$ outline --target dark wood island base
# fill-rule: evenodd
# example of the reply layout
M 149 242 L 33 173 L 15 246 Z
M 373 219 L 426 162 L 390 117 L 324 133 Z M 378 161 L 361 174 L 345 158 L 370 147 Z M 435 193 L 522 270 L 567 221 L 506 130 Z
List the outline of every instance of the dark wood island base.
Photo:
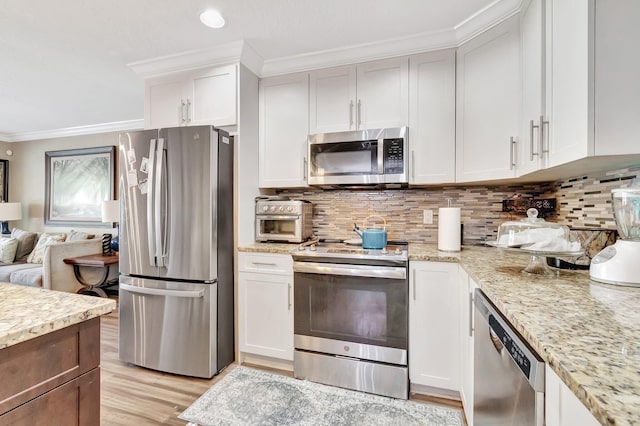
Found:
M 91 426 L 100 425 L 100 318 L 96 317 L 87 321 L 63 328 L 0 350 L 0 425 L 27 425 L 31 426 L 46 425 L 81 425 Z

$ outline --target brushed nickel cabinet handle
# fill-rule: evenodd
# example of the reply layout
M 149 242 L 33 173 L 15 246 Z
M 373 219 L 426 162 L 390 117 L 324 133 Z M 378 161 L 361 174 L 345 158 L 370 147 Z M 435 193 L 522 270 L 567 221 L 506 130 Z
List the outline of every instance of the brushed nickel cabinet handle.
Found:
M 349 105 L 349 129 L 352 129 L 354 123 L 353 118 L 353 114 L 354 104 L 353 100 L 350 100 Z
M 548 153 L 548 146 L 546 150 L 544 148 L 544 127 L 545 125 L 549 126 L 549 120 L 545 121 L 543 116 L 541 114 L 540 119 L 540 123 L 539 128 L 540 126 L 539 135 L 539 148 L 540 152 L 544 153 Z
M 413 179 L 415 179 L 415 152 L 413 149 L 411 152 L 411 174 Z
M 306 181 L 308 180 L 308 165 L 307 158 L 305 157 L 303 157 L 303 180 Z
M 416 272 L 414 268 L 412 275 L 413 281 L 412 287 L 413 285 L 413 300 L 416 301 Z
M 516 160 L 514 155 L 516 150 L 516 141 L 514 137 L 510 137 L 510 170 L 514 170 L 513 169 L 516 165 Z
M 184 110 L 186 105 L 184 100 L 182 98 L 180 102 L 179 115 L 179 120 L 183 125 L 186 121 L 185 116 L 185 112 Z
M 292 306 L 292 302 L 291 291 L 292 288 L 291 283 L 288 283 L 288 310 L 290 311 Z
M 534 129 L 540 129 L 540 125 L 534 125 L 534 121 L 530 119 L 530 161 L 533 161 L 533 157 L 539 155 L 539 153 L 538 152 L 534 152 L 534 141 L 533 143 L 534 138 L 533 133 L 534 133 Z M 539 130 L 539 134 L 540 134 L 540 130 Z
M 473 317 L 474 313 L 473 308 L 473 292 L 469 292 L 469 325 L 469 329 L 468 327 L 469 333 L 469 337 L 473 337 Z
M 360 129 L 362 124 L 362 119 L 361 115 L 362 115 L 361 101 L 362 100 L 358 99 L 357 106 L 357 128 Z

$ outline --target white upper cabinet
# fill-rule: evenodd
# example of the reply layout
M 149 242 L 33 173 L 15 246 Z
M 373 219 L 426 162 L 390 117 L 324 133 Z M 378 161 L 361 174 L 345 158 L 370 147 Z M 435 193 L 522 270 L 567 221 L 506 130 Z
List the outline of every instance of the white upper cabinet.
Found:
M 410 57 L 409 84 L 410 89 L 409 96 L 409 147 L 411 152 L 410 165 L 410 184 L 425 184 L 448 183 L 455 181 L 455 49 L 427 53 Z
M 351 130 L 355 130 L 356 110 L 356 70 L 354 66 L 346 66 L 315 71 L 310 73 L 310 103 L 309 107 L 310 121 L 310 134 Z
M 456 134 L 456 182 L 465 182 L 509 178 L 515 176 L 515 153 L 518 148 L 521 105 L 519 19 L 514 17 L 488 30 L 461 46 L 457 51 Z
M 145 128 L 172 127 L 190 125 L 202 125 L 229 126 L 237 124 L 237 65 L 228 65 L 166 76 L 147 79 L 145 83 Z
M 408 58 L 395 58 L 350 66 L 318 70 L 310 73 L 310 100 L 309 104 L 310 120 L 309 134 L 319 133 L 363 129 L 406 126 L 408 122 Z
M 260 81 L 259 98 L 259 187 L 264 188 L 291 187 L 300 187 L 307 186 L 307 141 L 309 130 L 309 78 L 307 73 L 265 78 Z
M 640 39 L 640 3 L 636 0 L 617 0 L 606 2 L 600 1 L 595 4 L 595 52 L 595 140 L 595 155 L 640 154 L 640 53 L 637 44 Z
M 522 97 L 522 118 L 520 132 L 521 137 L 517 152 L 517 173 L 520 175 L 535 171 L 543 167 L 543 131 L 540 127 L 540 121 L 545 122 L 544 115 L 544 64 L 543 60 L 544 50 L 544 0 L 531 0 L 523 2 L 520 17 L 521 45 Z
M 640 55 L 634 44 L 640 37 L 640 2 L 632 0 L 622 0 L 614 2 L 596 2 L 592 0 L 577 0 L 555 1 L 532 0 L 530 8 L 534 8 L 536 16 L 531 22 L 537 21 L 545 39 L 541 57 L 545 64 L 543 76 L 544 97 L 543 126 L 536 129 L 536 141 L 538 131 L 542 130 L 539 168 L 557 166 L 588 157 L 610 155 L 640 154 L 640 145 L 637 141 L 640 128 L 640 81 L 637 77 L 640 73 Z M 529 56 L 533 57 L 539 55 L 537 46 L 523 44 L 523 65 Z M 533 111 L 522 119 L 526 121 L 532 119 L 539 125 L 539 118 Z M 527 37 L 524 28 L 531 28 L 531 33 L 536 30 L 533 25 L 526 27 L 526 15 L 523 15 L 523 39 Z M 544 11 L 543 20 L 536 18 L 539 7 Z M 519 167 L 519 174 L 524 174 L 532 169 Z M 531 103 L 524 102 L 523 107 L 525 111 Z M 525 84 L 527 79 L 528 68 L 524 72 Z M 527 97 L 526 84 L 523 91 Z
M 547 81 L 547 114 L 549 123 L 547 167 L 556 166 L 594 154 L 593 115 L 593 97 L 589 82 L 591 73 L 590 68 L 593 58 L 589 48 L 593 34 L 593 25 L 589 23 L 590 9 L 593 5 L 593 1 L 577 0 L 566 0 L 546 3 L 549 26 L 546 57 Z
M 216 126 L 230 126 L 236 124 L 237 98 L 237 74 L 236 65 L 218 67 L 202 71 L 194 72 L 189 80 L 188 94 L 191 101 L 191 107 L 188 124 L 197 125 L 212 124 Z

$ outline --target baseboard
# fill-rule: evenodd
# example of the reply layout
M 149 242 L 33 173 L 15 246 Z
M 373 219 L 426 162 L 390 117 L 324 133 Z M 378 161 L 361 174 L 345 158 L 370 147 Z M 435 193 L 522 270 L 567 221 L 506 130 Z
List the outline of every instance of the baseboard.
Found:
M 410 386 L 410 393 L 424 395 L 426 396 L 444 399 L 460 402 L 461 404 L 461 398 L 460 393 L 456 391 L 423 385 L 411 383 Z
M 240 364 L 250 366 L 252 365 L 290 372 L 293 372 L 293 361 L 291 361 L 274 358 L 258 355 L 241 352 L 240 354 L 239 361 Z

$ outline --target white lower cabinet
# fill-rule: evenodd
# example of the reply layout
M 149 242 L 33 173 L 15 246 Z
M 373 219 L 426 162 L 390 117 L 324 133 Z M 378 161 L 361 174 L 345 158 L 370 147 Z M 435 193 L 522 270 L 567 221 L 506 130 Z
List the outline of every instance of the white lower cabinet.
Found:
M 242 353 L 259 355 L 289 361 L 293 361 L 293 266 L 291 256 L 282 254 L 248 253 L 239 253 L 239 294 L 238 313 L 239 335 L 239 348 Z
M 473 339 L 474 319 L 474 290 L 479 287 L 462 267 L 460 267 L 460 295 L 459 299 L 460 303 L 460 359 L 460 395 L 464 411 L 468 425 L 473 426 L 473 405 L 474 401 L 473 396 L 474 378 L 474 343 Z
M 575 425 L 588 426 L 596 426 L 600 424 L 584 405 L 568 387 L 548 365 L 546 365 L 545 372 L 545 422 L 546 426 L 571 426 Z
M 409 376 L 412 384 L 433 387 L 457 392 L 459 388 L 459 355 L 460 351 L 459 326 L 459 267 L 458 263 L 411 261 L 410 265 L 409 344 Z

